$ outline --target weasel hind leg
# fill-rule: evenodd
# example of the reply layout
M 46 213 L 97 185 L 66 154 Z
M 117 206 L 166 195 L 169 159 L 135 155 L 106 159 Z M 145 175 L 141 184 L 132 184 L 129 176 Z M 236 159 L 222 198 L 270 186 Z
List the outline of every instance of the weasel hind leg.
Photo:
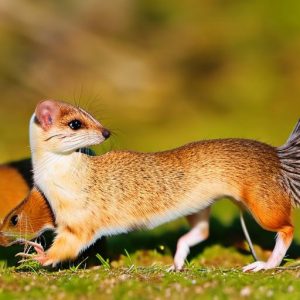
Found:
M 294 230 L 293 226 L 287 226 L 278 232 L 278 233 L 275 246 L 273 251 L 271 255 L 267 261 L 266 262 L 260 261 L 255 262 L 244 267 L 242 271 L 246 272 L 250 271 L 255 272 L 262 270 L 271 269 L 276 267 L 279 266 L 285 255 L 291 243 L 293 238 L 293 234 Z
M 185 261 L 190 251 L 190 247 L 194 246 L 207 239 L 209 235 L 209 223 L 210 207 L 209 207 L 195 214 L 188 216 L 187 217 L 188 222 L 191 227 L 191 230 L 180 238 L 177 243 L 177 247 L 176 252 L 174 258 L 174 263 L 170 270 L 175 270 L 179 271 L 183 268 Z
M 277 237 L 275 246 L 272 253 L 266 262 L 259 261 L 251 264 L 243 268 L 244 272 L 250 271 L 255 272 L 266 269 L 271 269 L 280 265 L 293 239 L 294 229 L 291 219 L 291 212 L 292 208 L 291 201 L 287 194 L 282 192 L 282 188 L 279 186 L 274 186 L 270 185 L 268 192 L 264 189 L 254 186 L 252 190 L 245 194 L 244 200 L 247 207 L 257 222 L 266 230 L 274 232 L 277 232 Z

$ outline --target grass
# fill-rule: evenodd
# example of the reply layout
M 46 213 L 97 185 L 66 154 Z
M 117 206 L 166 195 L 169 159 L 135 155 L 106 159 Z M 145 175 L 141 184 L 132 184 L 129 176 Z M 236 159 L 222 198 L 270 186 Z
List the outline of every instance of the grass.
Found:
M 0 288 L 1 292 L 0 299 L 39 299 L 43 297 L 47 299 L 242 299 L 246 298 L 255 299 L 297 299 L 300 294 L 299 269 L 293 270 L 278 270 L 255 273 L 242 273 L 240 269 L 235 267 L 237 260 L 229 267 L 215 266 L 211 263 L 212 257 L 209 250 L 203 254 L 193 263 L 188 266 L 183 272 L 175 273 L 168 273 L 165 264 L 165 257 L 152 251 L 148 251 L 144 254 L 156 259 L 150 265 L 133 268 L 125 266 L 127 262 L 122 258 L 114 263 L 109 269 L 104 265 L 88 269 L 66 270 L 53 272 L 38 268 L 35 272 L 21 271 L 15 268 L 4 269 L 1 273 Z M 223 255 L 228 256 L 232 255 L 241 258 L 240 262 L 246 260 L 241 255 L 237 255 L 233 249 L 221 249 L 217 247 L 220 258 L 219 250 L 224 250 Z M 139 265 L 138 253 L 131 258 Z M 199 266 L 199 258 L 201 262 Z
M 110 266 L 109 259 L 104 259 L 99 253 L 97 254 L 96 255 L 97 259 L 98 259 L 103 267 L 107 269 L 110 269 Z

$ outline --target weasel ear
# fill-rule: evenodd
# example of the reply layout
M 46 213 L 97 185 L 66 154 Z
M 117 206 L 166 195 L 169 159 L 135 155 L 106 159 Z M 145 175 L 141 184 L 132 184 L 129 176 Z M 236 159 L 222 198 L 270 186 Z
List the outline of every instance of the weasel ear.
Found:
M 58 111 L 58 104 L 54 101 L 48 100 L 46 100 L 41 102 L 37 105 L 35 113 L 38 123 L 45 130 L 49 129 L 53 124 L 57 115 Z

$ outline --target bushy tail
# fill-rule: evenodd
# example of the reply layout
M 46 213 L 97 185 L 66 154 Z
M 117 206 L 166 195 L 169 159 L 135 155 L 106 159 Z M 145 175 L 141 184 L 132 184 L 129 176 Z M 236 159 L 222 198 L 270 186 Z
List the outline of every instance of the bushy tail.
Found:
M 288 139 L 286 143 L 282 146 L 277 148 L 277 152 L 281 163 L 282 174 L 283 174 L 284 185 L 291 197 L 293 201 L 294 206 L 300 206 L 300 119 L 295 127 Z

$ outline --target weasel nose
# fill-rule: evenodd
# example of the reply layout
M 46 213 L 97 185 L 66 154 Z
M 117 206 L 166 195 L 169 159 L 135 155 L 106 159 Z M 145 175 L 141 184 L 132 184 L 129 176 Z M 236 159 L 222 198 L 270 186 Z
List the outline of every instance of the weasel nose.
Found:
M 103 129 L 102 134 L 105 139 L 108 139 L 109 138 L 111 134 L 109 130 L 105 129 Z

